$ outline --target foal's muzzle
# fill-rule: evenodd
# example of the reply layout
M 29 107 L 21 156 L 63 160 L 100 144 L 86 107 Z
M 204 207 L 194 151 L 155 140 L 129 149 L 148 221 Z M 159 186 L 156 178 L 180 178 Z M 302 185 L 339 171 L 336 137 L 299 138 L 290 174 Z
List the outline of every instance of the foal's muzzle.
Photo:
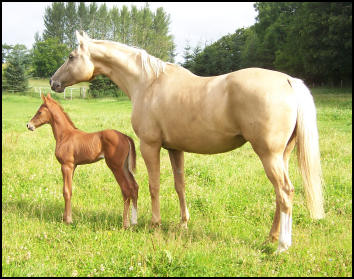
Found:
M 30 124 L 32 123 L 27 123 L 27 125 L 26 125 L 28 130 L 34 131 L 35 129 L 34 125 Z

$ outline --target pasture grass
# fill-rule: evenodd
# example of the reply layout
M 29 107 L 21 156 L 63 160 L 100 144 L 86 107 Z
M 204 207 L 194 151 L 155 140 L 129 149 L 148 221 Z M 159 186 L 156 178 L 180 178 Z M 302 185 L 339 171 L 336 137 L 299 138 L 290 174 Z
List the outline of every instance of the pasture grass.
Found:
M 111 128 L 116 129 L 130 136 L 135 140 L 137 152 L 137 168 L 136 179 L 140 187 L 138 205 L 139 209 L 138 226 L 126 230 L 122 229 L 123 202 L 120 190 L 112 174 L 103 161 L 77 167 L 73 183 L 72 207 L 74 224 L 68 226 L 62 223 L 64 204 L 62 193 L 62 177 L 59 164 L 54 156 L 55 142 L 50 125 L 45 125 L 32 132 L 26 130 L 26 124 L 36 112 L 41 103 L 39 98 L 6 94 L 2 98 L 2 276 L 220 276 L 352 276 L 352 93 L 335 94 L 328 92 L 314 94 L 317 109 L 323 172 L 325 184 L 325 203 L 326 219 L 319 221 L 311 220 L 306 206 L 303 188 L 294 151 L 290 163 L 290 176 L 295 187 L 293 218 L 293 246 L 286 252 L 279 255 L 274 253 L 278 244 L 265 242 L 272 224 L 275 208 L 275 196 L 273 187 L 265 175 L 261 162 L 248 143 L 239 149 L 224 154 L 212 155 L 185 154 L 185 173 L 187 202 L 191 218 L 187 231 L 179 227 L 179 203 L 173 184 L 173 177 L 167 151 L 161 150 L 161 184 L 160 195 L 162 222 L 161 228 L 150 228 L 151 207 L 147 172 L 140 151 L 140 143 L 132 129 L 130 121 L 131 103 L 127 98 L 109 98 L 93 100 L 61 100 L 61 104 L 78 128 L 88 132 Z

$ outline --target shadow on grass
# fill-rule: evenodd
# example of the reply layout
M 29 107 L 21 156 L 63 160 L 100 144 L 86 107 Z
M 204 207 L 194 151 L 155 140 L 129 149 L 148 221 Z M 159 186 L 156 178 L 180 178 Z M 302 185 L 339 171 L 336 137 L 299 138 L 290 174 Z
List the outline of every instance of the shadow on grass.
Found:
M 25 218 L 31 218 L 50 223 L 63 223 L 64 202 L 45 201 L 41 202 L 35 202 L 27 200 L 19 200 L 15 201 L 2 202 L 2 212 L 4 215 L 9 214 L 14 214 L 18 216 L 22 216 Z M 109 229 L 113 227 L 118 228 L 122 226 L 122 217 L 118 209 L 116 213 L 103 210 L 97 211 L 86 209 L 78 211 L 73 206 L 72 210 L 73 218 L 73 226 L 82 223 L 87 224 L 95 230 L 99 227 L 101 229 Z
M 162 222 L 161 226 L 155 227 L 151 225 L 149 213 L 140 215 L 138 225 L 129 228 L 137 233 L 144 232 L 153 235 L 156 233 L 161 234 L 167 240 L 172 236 L 181 237 L 185 241 L 203 241 L 203 239 L 208 239 L 212 241 L 221 241 L 235 245 L 235 238 L 243 241 L 244 245 L 249 246 L 253 249 L 260 250 L 262 254 L 269 255 L 273 254 L 275 250 L 274 245 L 262 242 L 261 240 L 254 242 L 254 239 L 245 238 L 241 236 L 237 237 L 237 231 L 234 238 L 226 235 L 222 235 L 219 231 L 206 231 L 201 227 L 190 224 L 188 229 L 182 228 L 178 222 Z M 29 218 L 52 224 L 56 222 L 58 226 L 64 222 L 62 220 L 64 208 L 64 202 L 54 201 L 50 201 L 36 202 L 28 200 L 17 200 L 13 201 L 2 202 L 2 212 L 5 216 L 8 214 L 12 214 L 24 219 Z M 89 227 L 94 231 L 100 231 L 116 229 L 122 229 L 122 212 L 123 208 L 109 211 L 104 209 L 95 211 L 95 210 L 86 209 L 78 211 L 73 206 L 73 220 L 72 229 L 81 224 Z

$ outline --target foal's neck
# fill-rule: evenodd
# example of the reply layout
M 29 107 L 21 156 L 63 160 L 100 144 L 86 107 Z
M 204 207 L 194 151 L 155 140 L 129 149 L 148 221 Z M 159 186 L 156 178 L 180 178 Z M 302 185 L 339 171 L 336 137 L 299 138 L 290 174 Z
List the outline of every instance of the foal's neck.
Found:
M 67 115 L 62 111 L 58 108 L 57 107 L 53 113 L 52 111 L 52 117 L 50 121 L 50 124 L 52 128 L 53 134 L 57 143 L 61 141 L 64 137 L 73 131 L 77 129 Z

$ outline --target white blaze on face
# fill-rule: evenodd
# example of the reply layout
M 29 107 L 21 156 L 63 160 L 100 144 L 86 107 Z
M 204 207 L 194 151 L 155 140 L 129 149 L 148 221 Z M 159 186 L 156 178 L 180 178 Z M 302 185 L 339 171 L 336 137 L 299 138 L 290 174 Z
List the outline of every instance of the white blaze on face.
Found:
M 280 212 L 280 230 L 279 241 L 278 252 L 282 252 L 288 249 L 291 245 L 291 241 L 292 223 L 292 216 L 283 212 Z
M 137 223 L 137 210 L 133 205 L 132 208 L 131 223 L 132 225 L 136 225 Z

